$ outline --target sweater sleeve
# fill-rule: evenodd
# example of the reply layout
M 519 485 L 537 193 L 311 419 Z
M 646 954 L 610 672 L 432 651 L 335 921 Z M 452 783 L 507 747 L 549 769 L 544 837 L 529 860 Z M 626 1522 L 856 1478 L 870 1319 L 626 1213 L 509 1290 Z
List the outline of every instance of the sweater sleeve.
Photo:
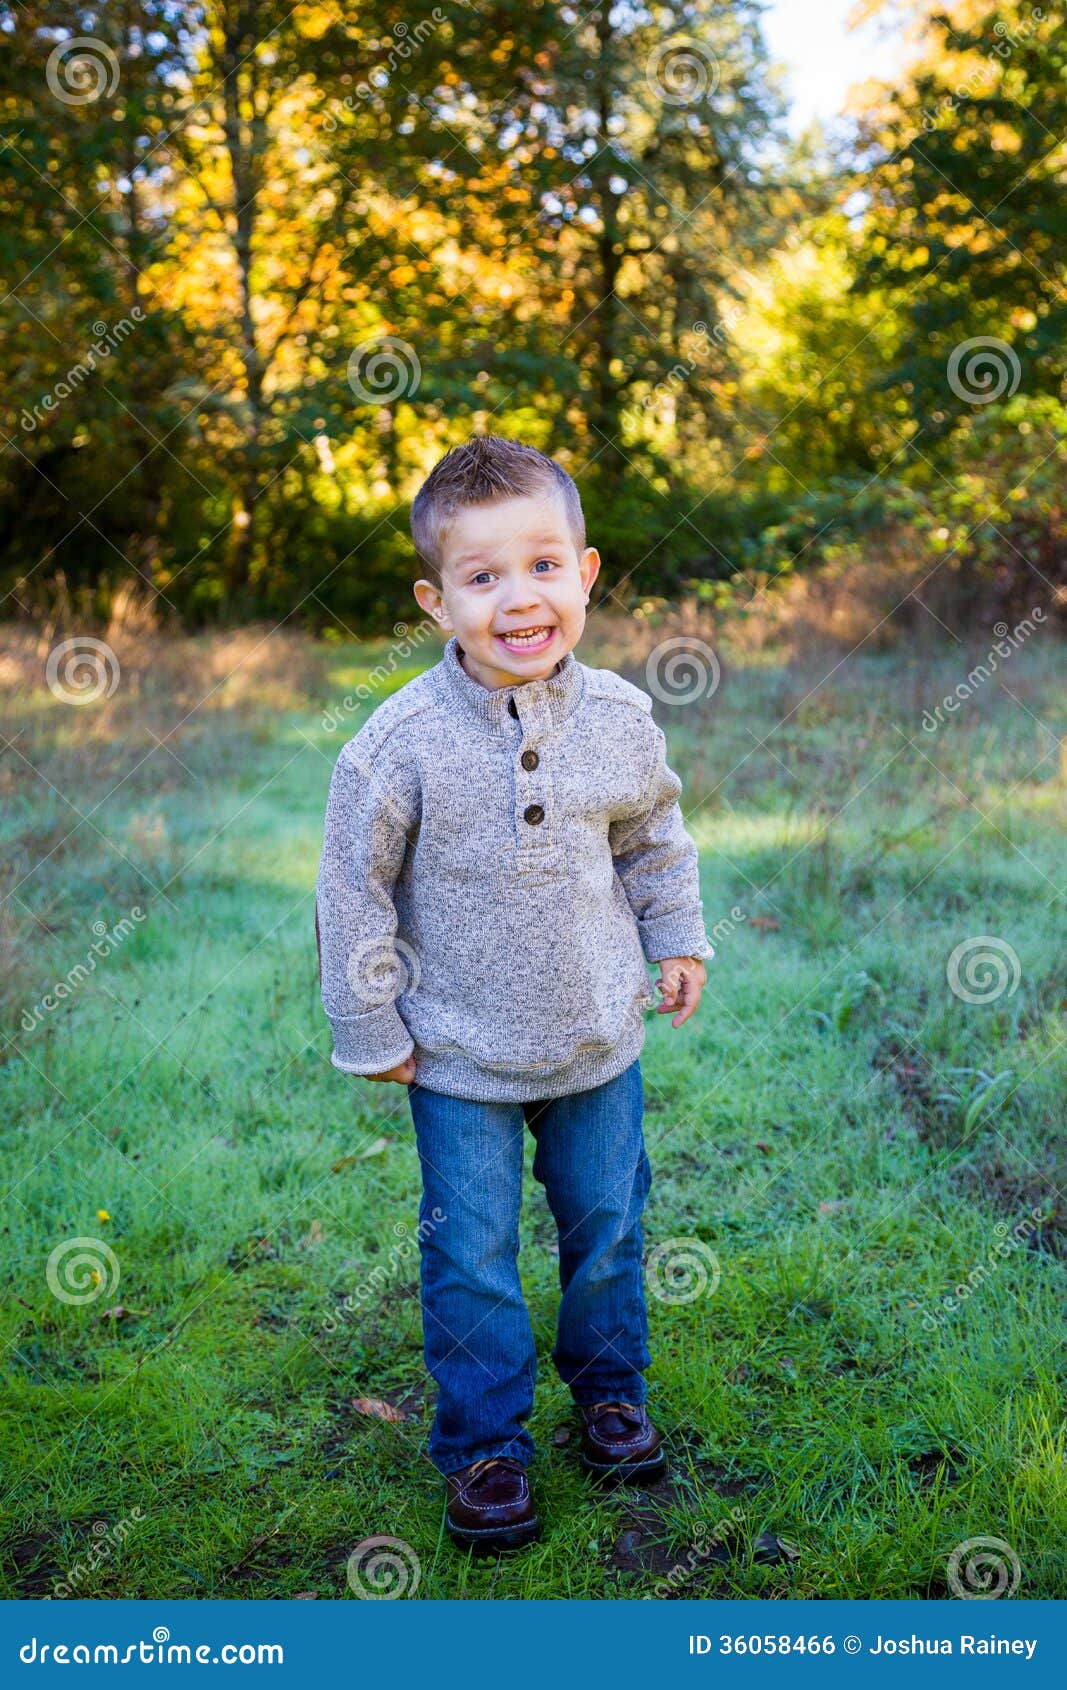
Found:
M 405 982 L 406 965 L 395 944 L 397 917 L 392 893 L 404 859 L 412 816 L 402 774 L 380 759 L 369 760 L 352 741 L 342 751 L 333 770 L 326 810 L 322 853 L 316 885 L 316 936 L 319 955 L 320 991 L 333 1038 L 332 1064 L 343 1072 L 366 1075 L 382 1073 L 402 1063 L 414 1051 L 414 1042 L 394 1003 Z
M 678 800 L 683 784 L 666 763 L 666 740 L 662 730 L 654 725 L 652 771 L 640 818 L 629 817 L 611 825 L 609 832 L 615 867 L 636 920 L 643 951 L 648 962 L 689 955 L 709 960 L 715 953 L 705 933 L 699 883 L 697 846 L 686 830 Z

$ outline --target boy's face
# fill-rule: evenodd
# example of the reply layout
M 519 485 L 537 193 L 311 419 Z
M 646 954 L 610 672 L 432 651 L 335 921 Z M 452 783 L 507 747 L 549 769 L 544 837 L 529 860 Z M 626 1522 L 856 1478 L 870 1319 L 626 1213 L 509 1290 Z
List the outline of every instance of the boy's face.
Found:
M 420 605 L 447 633 L 454 633 L 463 651 L 463 668 L 485 686 L 493 688 L 549 677 L 562 657 L 575 646 L 584 629 L 589 593 L 601 563 L 594 547 L 577 554 L 560 499 L 547 492 L 462 508 L 453 517 L 443 543 L 441 590 L 427 580 L 418 580 L 413 591 Z M 520 640 L 514 636 L 533 631 L 536 637 Z

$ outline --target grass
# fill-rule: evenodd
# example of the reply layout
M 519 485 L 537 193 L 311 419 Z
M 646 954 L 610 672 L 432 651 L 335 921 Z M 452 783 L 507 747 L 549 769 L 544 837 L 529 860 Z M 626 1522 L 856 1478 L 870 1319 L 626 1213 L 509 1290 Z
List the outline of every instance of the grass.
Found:
M 540 1545 L 499 1563 L 458 1556 L 442 1533 L 443 1487 L 424 1454 L 432 1396 L 422 1363 L 415 1254 L 419 1170 L 404 1091 L 345 1078 L 332 1068 L 316 978 L 312 896 L 330 767 L 367 707 L 330 732 L 322 720 L 388 653 L 384 644 L 327 646 L 257 630 L 181 641 L 114 635 L 123 673 L 113 696 L 78 709 L 43 686 L 45 649 L 9 631 L 0 652 L 17 707 L 3 759 L 4 1113 L 3 1595 L 349 1598 L 348 1557 L 367 1536 L 390 1537 L 415 1597 L 899 1597 L 948 1595 L 951 1552 L 982 1537 L 1021 1598 L 1064 1594 L 1063 1308 L 1067 974 L 1062 943 L 1063 651 L 1043 632 L 931 739 L 919 722 L 972 665 L 956 644 L 815 651 L 722 638 L 723 682 L 711 699 L 658 709 L 701 853 L 705 915 L 718 947 L 699 1017 L 679 1031 L 652 1015 L 643 1060 L 654 1183 L 644 1227 L 649 1245 L 683 1239 L 711 1277 L 690 1302 L 650 1300 L 652 1406 L 672 1451 L 672 1480 L 648 1490 L 595 1494 L 577 1469 L 568 1396 L 551 1369 L 557 1264 L 544 1196 L 530 1176 L 520 1261 L 540 1355 L 534 1477 L 548 1530 Z M 989 1002 L 970 1002 L 949 989 L 948 960 L 962 942 L 985 934 L 1012 948 L 1019 977 Z M 663 634 L 598 620 L 578 654 L 644 681 L 643 653 Z M 49 1253 L 75 1238 L 93 1239 L 98 1279 L 58 1281 L 89 1301 L 65 1301 L 48 1287 Z M 118 940 L 49 1010 L 40 1000 L 88 956 L 95 925 Z M 735 1559 L 725 1567 L 704 1546 L 731 1513 Z M 393 1421 L 354 1406 L 359 1398 L 396 1409 Z

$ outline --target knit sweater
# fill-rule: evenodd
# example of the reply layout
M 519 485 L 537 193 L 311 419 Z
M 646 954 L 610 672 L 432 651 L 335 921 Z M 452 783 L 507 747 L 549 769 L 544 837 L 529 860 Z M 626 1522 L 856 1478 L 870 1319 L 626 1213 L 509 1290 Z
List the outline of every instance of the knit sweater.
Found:
M 415 1055 L 417 1085 L 475 1102 L 541 1100 L 591 1088 L 616 1077 L 638 1057 L 645 1039 L 644 1013 L 654 1001 L 645 961 L 715 954 L 704 930 L 696 848 L 677 804 L 682 784 L 665 762 L 665 736 L 653 719 L 651 697 L 614 672 L 587 667 L 568 652 L 550 676 L 491 690 L 466 673 L 453 635 L 438 662 L 384 701 L 338 754 L 329 790 L 316 894 L 321 993 L 333 1040 L 332 1064 L 347 1074 L 379 1074 Z

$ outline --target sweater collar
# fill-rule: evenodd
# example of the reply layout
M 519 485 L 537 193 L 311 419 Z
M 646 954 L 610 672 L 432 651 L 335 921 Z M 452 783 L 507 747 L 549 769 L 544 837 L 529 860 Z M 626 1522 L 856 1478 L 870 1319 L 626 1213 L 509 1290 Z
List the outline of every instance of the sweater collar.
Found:
M 562 722 L 576 707 L 584 691 L 582 667 L 569 650 L 548 677 L 494 689 L 488 688 L 468 674 L 460 661 L 461 646 L 454 634 L 447 641 L 439 667 L 449 696 L 455 707 L 493 734 L 507 734 L 516 711 L 525 733 L 535 729 L 543 731 Z M 516 710 L 509 708 L 514 697 Z

